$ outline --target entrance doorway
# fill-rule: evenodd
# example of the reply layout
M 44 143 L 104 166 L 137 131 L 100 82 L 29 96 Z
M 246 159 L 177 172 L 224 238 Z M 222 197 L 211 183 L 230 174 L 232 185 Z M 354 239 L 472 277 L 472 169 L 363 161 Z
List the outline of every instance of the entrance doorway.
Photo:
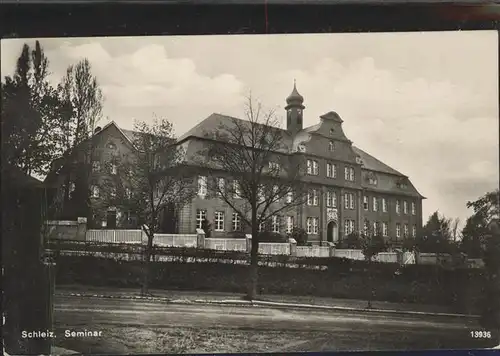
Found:
M 338 229 L 337 225 L 335 221 L 330 221 L 327 226 L 327 241 L 330 242 L 334 243 L 338 241 Z

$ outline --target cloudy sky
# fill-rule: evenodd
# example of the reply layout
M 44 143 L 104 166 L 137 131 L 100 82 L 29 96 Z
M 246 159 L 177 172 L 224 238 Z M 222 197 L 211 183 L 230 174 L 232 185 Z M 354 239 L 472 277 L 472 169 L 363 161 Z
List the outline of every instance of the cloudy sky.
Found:
M 48 57 L 54 83 L 59 82 L 67 67 L 86 57 L 91 63 L 105 96 L 103 125 L 111 119 L 124 128 L 133 128 L 134 119 L 149 121 L 155 115 L 165 117 L 174 123 L 176 134 L 180 135 L 213 112 L 242 116 L 243 103 L 249 91 L 268 108 L 276 108 L 282 117 L 286 96 L 291 92 L 295 78 L 299 92 L 305 97 L 305 126 L 317 123 L 321 114 L 334 110 L 343 118 L 345 134 L 358 146 L 411 178 L 418 190 L 428 198 L 424 203 L 424 219 L 436 209 L 450 217 L 465 219 L 468 214 L 465 203 L 497 187 L 499 178 L 498 121 L 498 56 L 496 31 L 346 34 L 218 36 L 42 39 L 41 43 Z M 34 44 L 34 40 L 1 40 L 1 77 L 11 74 L 23 43 Z

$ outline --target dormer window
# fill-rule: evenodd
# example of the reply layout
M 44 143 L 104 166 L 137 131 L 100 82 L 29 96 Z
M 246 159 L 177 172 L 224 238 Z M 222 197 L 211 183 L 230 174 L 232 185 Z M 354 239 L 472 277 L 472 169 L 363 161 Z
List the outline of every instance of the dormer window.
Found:
M 329 144 L 329 151 L 332 152 L 335 150 L 335 145 L 333 141 L 330 141 Z
M 367 178 L 368 183 L 371 185 L 377 185 L 378 181 L 377 182 L 377 178 L 373 173 L 369 173 L 368 177 Z

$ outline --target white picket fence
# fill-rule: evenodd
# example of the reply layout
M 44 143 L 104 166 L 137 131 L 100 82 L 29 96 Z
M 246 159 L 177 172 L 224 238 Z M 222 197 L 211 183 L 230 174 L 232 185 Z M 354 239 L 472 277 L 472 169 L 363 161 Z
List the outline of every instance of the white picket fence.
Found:
M 205 238 L 205 248 L 210 249 L 229 251 L 247 251 L 247 243 L 246 239 L 240 238 L 241 239 L 230 238 L 232 239 L 220 238 Z
M 143 232 L 140 230 L 86 230 L 86 240 L 96 242 L 114 243 L 118 243 L 141 244 L 143 241 Z
M 364 260 L 364 255 L 361 250 L 347 249 L 335 249 L 334 254 L 335 257 L 347 258 L 349 259 L 360 260 Z
M 197 234 L 155 234 L 153 242 L 155 246 L 168 247 L 197 247 Z
M 329 257 L 330 255 L 330 247 L 314 246 L 297 246 L 296 249 L 296 256 L 301 257 Z
M 259 254 L 266 255 L 290 255 L 290 244 L 288 243 L 259 243 Z

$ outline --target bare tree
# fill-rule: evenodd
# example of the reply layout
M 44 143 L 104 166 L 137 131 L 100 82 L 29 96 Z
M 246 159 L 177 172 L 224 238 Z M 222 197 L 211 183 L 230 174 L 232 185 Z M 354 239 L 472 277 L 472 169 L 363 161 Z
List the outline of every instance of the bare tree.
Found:
M 302 179 L 303 165 L 303 156 L 292 152 L 293 137 L 288 132 L 278 128 L 279 122 L 273 110 L 263 111 L 261 104 L 255 104 L 250 96 L 247 102 L 245 113 L 246 120 L 229 118 L 211 131 L 204 134 L 208 142 L 206 149 L 202 150 L 198 164 L 204 168 L 212 182 L 215 193 L 237 213 L 244 226 L 250 229 L 252 236 L 250 272 L 247 298 L 254 299 L 256 295 L 258 276 L 258 252 L 260 228 L 272 219 L 278 220 L 280 214 L 293 210 L 296 206 L 304 203 L 307 196 L 306 185 Z
M 90 139 L 94 133 L 95 126 L 102 117 L 102 111 L 104 98 L 96 77 L 92 75 L 92 69 L 89 61 L 85 59 L 72 66 L 68 67 L 67 72 L 59 87 L 61 99 L 67 108 L 67 117 L 60 129 L 63 137 L 65 181 L 64 202 L 68 204 L 70 197 L 73 202 L 73 214 L 80 216 L 90 216 L 89 182 L 94 155 L 94 140 Z M 75 182 L 71 181 L 71 173 L 76 175 Z M 76 154 L 82 154 L 77 159 Z M 70 188 L 74 184 L 74 191 Z
M 149 273 L 154 237 L 161 227 L 161 216 L 165 209 L 171 207 L 179 209 L 192 199 L 194 195 L 194 184 L 192 176 L 184 165 L 184 150 L 176 144 L 171 123 L 164 119 L 155 119 L 151 125 L 144 122 L 136 122 L 133 140 L 134 154 L 113 158 L 114 161 L 108 163 L 115 165 L 117 172 L 102 179 L 99 190 L 104 193 L 100 202 L 100 213 L 111 206 L 124 211 L 132 211 L 142 224 L 148 239 L 144 252 L 144 269 L 142 293 L 147 295 L 149 287 Z

